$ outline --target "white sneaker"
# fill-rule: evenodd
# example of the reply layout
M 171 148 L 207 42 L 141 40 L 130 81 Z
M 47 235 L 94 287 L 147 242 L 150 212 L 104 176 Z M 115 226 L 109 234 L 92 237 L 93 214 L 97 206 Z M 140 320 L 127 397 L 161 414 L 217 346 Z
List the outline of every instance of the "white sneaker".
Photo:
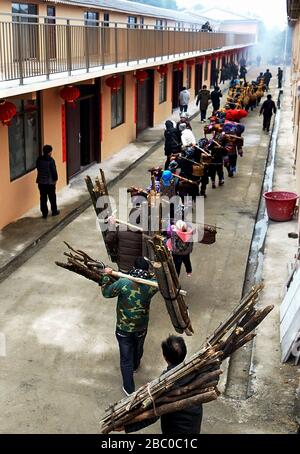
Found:
M 122 387 L 122 389 L 126 396 L 129 397 L 131 394 L 126 391 L 124 387 Z

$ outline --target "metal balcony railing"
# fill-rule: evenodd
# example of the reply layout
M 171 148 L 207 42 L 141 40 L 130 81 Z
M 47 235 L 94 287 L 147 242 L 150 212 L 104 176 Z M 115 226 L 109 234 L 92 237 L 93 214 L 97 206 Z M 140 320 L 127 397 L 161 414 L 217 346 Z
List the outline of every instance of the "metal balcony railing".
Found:
M 0 21 L 0 82 L 15 80 L 19 80 L 19 84 L 23 84 L 24 80 L 31 77 L 44 76 L 48 78 L 52 75 L 60 73 L 71 75 L 78 69 L 88 73 L 92 67 L 102 69 L 152 61 L 158 62 L 164 61 L 168 58 L 189 55 L 201 51 L 218 49 L 228 46 L 234 46 L 251 44 L 256 40 L 253 35 L 243 34 L 204 32 L 188 29 L 162 28 L 158 29 L 154 26 L 137 25 L 131 26 L 119 23 L 99 23 L 91 25 L 72 23 L 72 19 L 65 19 L 65 23 L 57 23 L 63 19 L 56 18 L 56 23 L 51 23 L 54 18 L 43 18 L 35 16 L 12 16 L 9 21 Z

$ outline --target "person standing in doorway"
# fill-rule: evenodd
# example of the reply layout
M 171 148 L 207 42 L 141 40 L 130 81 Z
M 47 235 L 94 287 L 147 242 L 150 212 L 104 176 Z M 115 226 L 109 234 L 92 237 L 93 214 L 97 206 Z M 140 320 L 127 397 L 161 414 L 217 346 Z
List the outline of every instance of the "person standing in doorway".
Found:
M 280 66 L 278 69 L 277 79 L 278 77 L 278 88 L 281 89 L 282 87 L 283 73 L 283 71 Z
M 196 104 L 197 106 L 200 105 L 200 108 L 201 122 L 205 124 L 207 111 L 209 103 L 209 102 L 211 99 L 211 95 L 209 90 L 208 90 L 206 85 L 203 85 L 203 87 L 199 92 L 197 97 Z
M 61 212 L 57 209 L 56 194 L 56 185 L 58 177 L 55 161 L 52 157 L 52 153 L 53 149 L 51 145 L 45 145 L 43 148 L 43 154 L 37 158 L 36 164 L 37 172 L 37 177 L 36 182 L 38 186 L 40 194 L 40 209 L 42 213 L 42 217 L 46 219 L 48 215 L 48 198 L 51 206 L 52 216 L 57 216 Z
M 180 113 L 189 111 L 188 110 L 188 106 L 190 101 L 190 94 L 186 87 L 183 87 L 179 95 L 179 99 Z
M 273 113 L 273 111 L 275 115 L 277 110 L 276 107 L 275 103 L 272 99 L 272 95 L 268 95 L 266 100 L 263 104 L 260 111 L 260 115 L 264 114 L 263 115 L 263 131 L 265 131 L 265 129 L 269 133 L 271 120 Z

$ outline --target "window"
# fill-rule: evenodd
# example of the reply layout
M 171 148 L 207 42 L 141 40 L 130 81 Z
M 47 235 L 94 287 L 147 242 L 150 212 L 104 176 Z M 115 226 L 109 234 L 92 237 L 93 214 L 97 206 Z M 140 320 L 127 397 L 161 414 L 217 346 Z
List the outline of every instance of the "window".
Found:
M 10 177 L 12 181 L 31 171 L 36 167 L 36 160 L 39 154 L 40 144 L 39 138 L 40 134 L 39 103 L 35 100 L 16 100 L 14 102 L 17 108 L 17 115 L 13 118 L 12 123 L 9 127 L 9 147 L 10 169 Z
M 52 59 L 56 59 L 56 27 L 53 26 L 57 23 L 55 18 L 56 14 L 55 7 L 51 6 L 47 6 L 47 18 L 45 18 L 45 23 L 51 25 L 48 27 L 46 27 L 45 32 L 45 36 L 47 40 L 48 53 L 48 57 Z
M 186 86 L 188 89 L 191 88 L 191 75 L 192 69 L 190 65 L 187 65 L 186 68 L 187 71 L 186 76 L 187 74 L 186 79 Z
M 124 76 L 120 76 L 122 80 L 122 84 L 119 90 L 113 92 L 112 90 L 111 95 L 111 128 L 114 128 L 124 123 L 124 94 L 125 90 L 124 85 Z
M 161 19 L 156 19 L 156 22 L 155 29 L 162 30 L 163 28 L 163 20 Z
M 87 27 L 88 27 L 85 31 L 85 37 L 87 40 L 87 44 L 88 54 L 93 56 L 94 55 L 98 55 L 99 51 L 99 27 L 98 29 L 99 21 L 99 14 L 96 12 L 91 12 L 89 11 L 84 13 L 85 25 Z M 86 47 L 85 50 L 86 52 Z
M 37 15 L 37 5 L 28 3 L 23 3 L 13 2 L 12 5 L 12 13 L 26 15 Z M 31 22 L 37 22 L 37 18 L 22 18 L 14 17 L 13 19 L 14 21 Z
M 141 29 L 144 28 L 144 17 L 140 17 L 140 27 Z
M 84 13 L 85 25 L 90 26 L 97 26 L 98 24 L 99 16 L 97 12 L 91 12 L 89 11 Z
M 133 16 L 128 16 L 128 28 L 136 28 L 137 22 L 137 17 Z
M 48 6 L 47 9 L 47 16 L 46 23 L 50 24 L 54 24 L 56 23 L 55 16 L 56 16 L 55 7 L 51 6 Z
M 104 27 L 109 27 L 109 13 L 104 13 L 103 24 Z
M 20 14 L 23 16 L 14 15 L 12 16 L 13 26 L 13 53 L 15 62 L 21 58 L 24 59 L 32 59 L 37 57 L 38 45 L 38 30 L 36 24 L 39 20 L 35 17 L 30 17 L 30 15 L 37 15 L 38 11 L 37 9 L 37 5 L 28 3 L 22 3 L 12 2 L 12 14 Z M 22 29 L 19 28 L 19 26 L 14 24 L 20 22 L 29 24 L 25 26 L 21 25 Z
M 159 81 L 159 104 L 166 102 L 167 98 L 167 75 L 162 75 Z

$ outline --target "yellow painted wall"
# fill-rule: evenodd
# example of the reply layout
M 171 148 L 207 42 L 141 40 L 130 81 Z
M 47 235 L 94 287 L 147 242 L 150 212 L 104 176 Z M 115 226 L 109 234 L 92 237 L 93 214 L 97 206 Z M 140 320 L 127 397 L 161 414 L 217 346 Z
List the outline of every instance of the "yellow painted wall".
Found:
M 101 156 L 102 161 L 108 158 L 121 149 L 136 138 L 136 126 L 134 122 L 135 100 L 136 100 L 135 93 L 135 79 L 132 72 L 125 74 L 125 122 L 121 125 L 111 129 L 111 89 L 105 84 L 104 77 L 102 80 L 102 133 Z
M 42 116 L 41 120 L 42 126 L 42 145 L 49 144 L 53 147 L 53 152 L 52 157 L 55 159 L 59 178 L 57 185 L 57 190 L 65 186 L 67 182 L 66 175 L 66 163 L 63 163 L 62 148 L 62 109 L 63 101 L 59 94 L 61 88 L 55 88 L 44 90 L 41 94 Z
M 166 102 L 159 104 L 159 85 L 160 75 L 156 69 L 154 72 L 154 125 L 162 122 L 170 116 L 172 112 L 172 65 L 168 65 L 167 84 L 167 98 Z
M 24 215 L 28 210 L 39 203 L 39 193 L 35 182 L 36 178 L 36 169 L 23 176 L 11 182 L 10 177 L 9 155 L 8 128 L 0 123 L 0 141 L 1 145 L 0 150 L 0 180 L 1 184 L 0 191 L 0 228 Z M 66 185 L 66 166 L 62 161 L 62 137 L 61 114 L 61 105 L 62 101 L 60 98 L 58 88 L 43 91 L 41 94 L 41 147 L 45 144 L 49 144 L 53 146 L 53 157 L 56 162 L 59 178 L 57 189 L 59 189 Z M 14 98 L 8 99 L 13 102 Z
M 13 3 L 9 0 L 3 0 L 1 1 L 0 12 L 0 20 L 3 21 L 11 21 L 11 17 L 7 16 L 1 15 L 1 13 L 11 13 L 11 3 Z
M 0 150 L 0 180 L 1 184 L 0 197 L 0 204 L 1 208 L 0 213 L 0 229 L 10 222 L 15 220 L 31 208 L 38 203 L 39 197 L 37 186 L 35 182 L 37 172 L 33 171 L 10 183 L 10 174 L 8 146 L 8 128 L 0 123 L 0 141 L 1 145 Z

